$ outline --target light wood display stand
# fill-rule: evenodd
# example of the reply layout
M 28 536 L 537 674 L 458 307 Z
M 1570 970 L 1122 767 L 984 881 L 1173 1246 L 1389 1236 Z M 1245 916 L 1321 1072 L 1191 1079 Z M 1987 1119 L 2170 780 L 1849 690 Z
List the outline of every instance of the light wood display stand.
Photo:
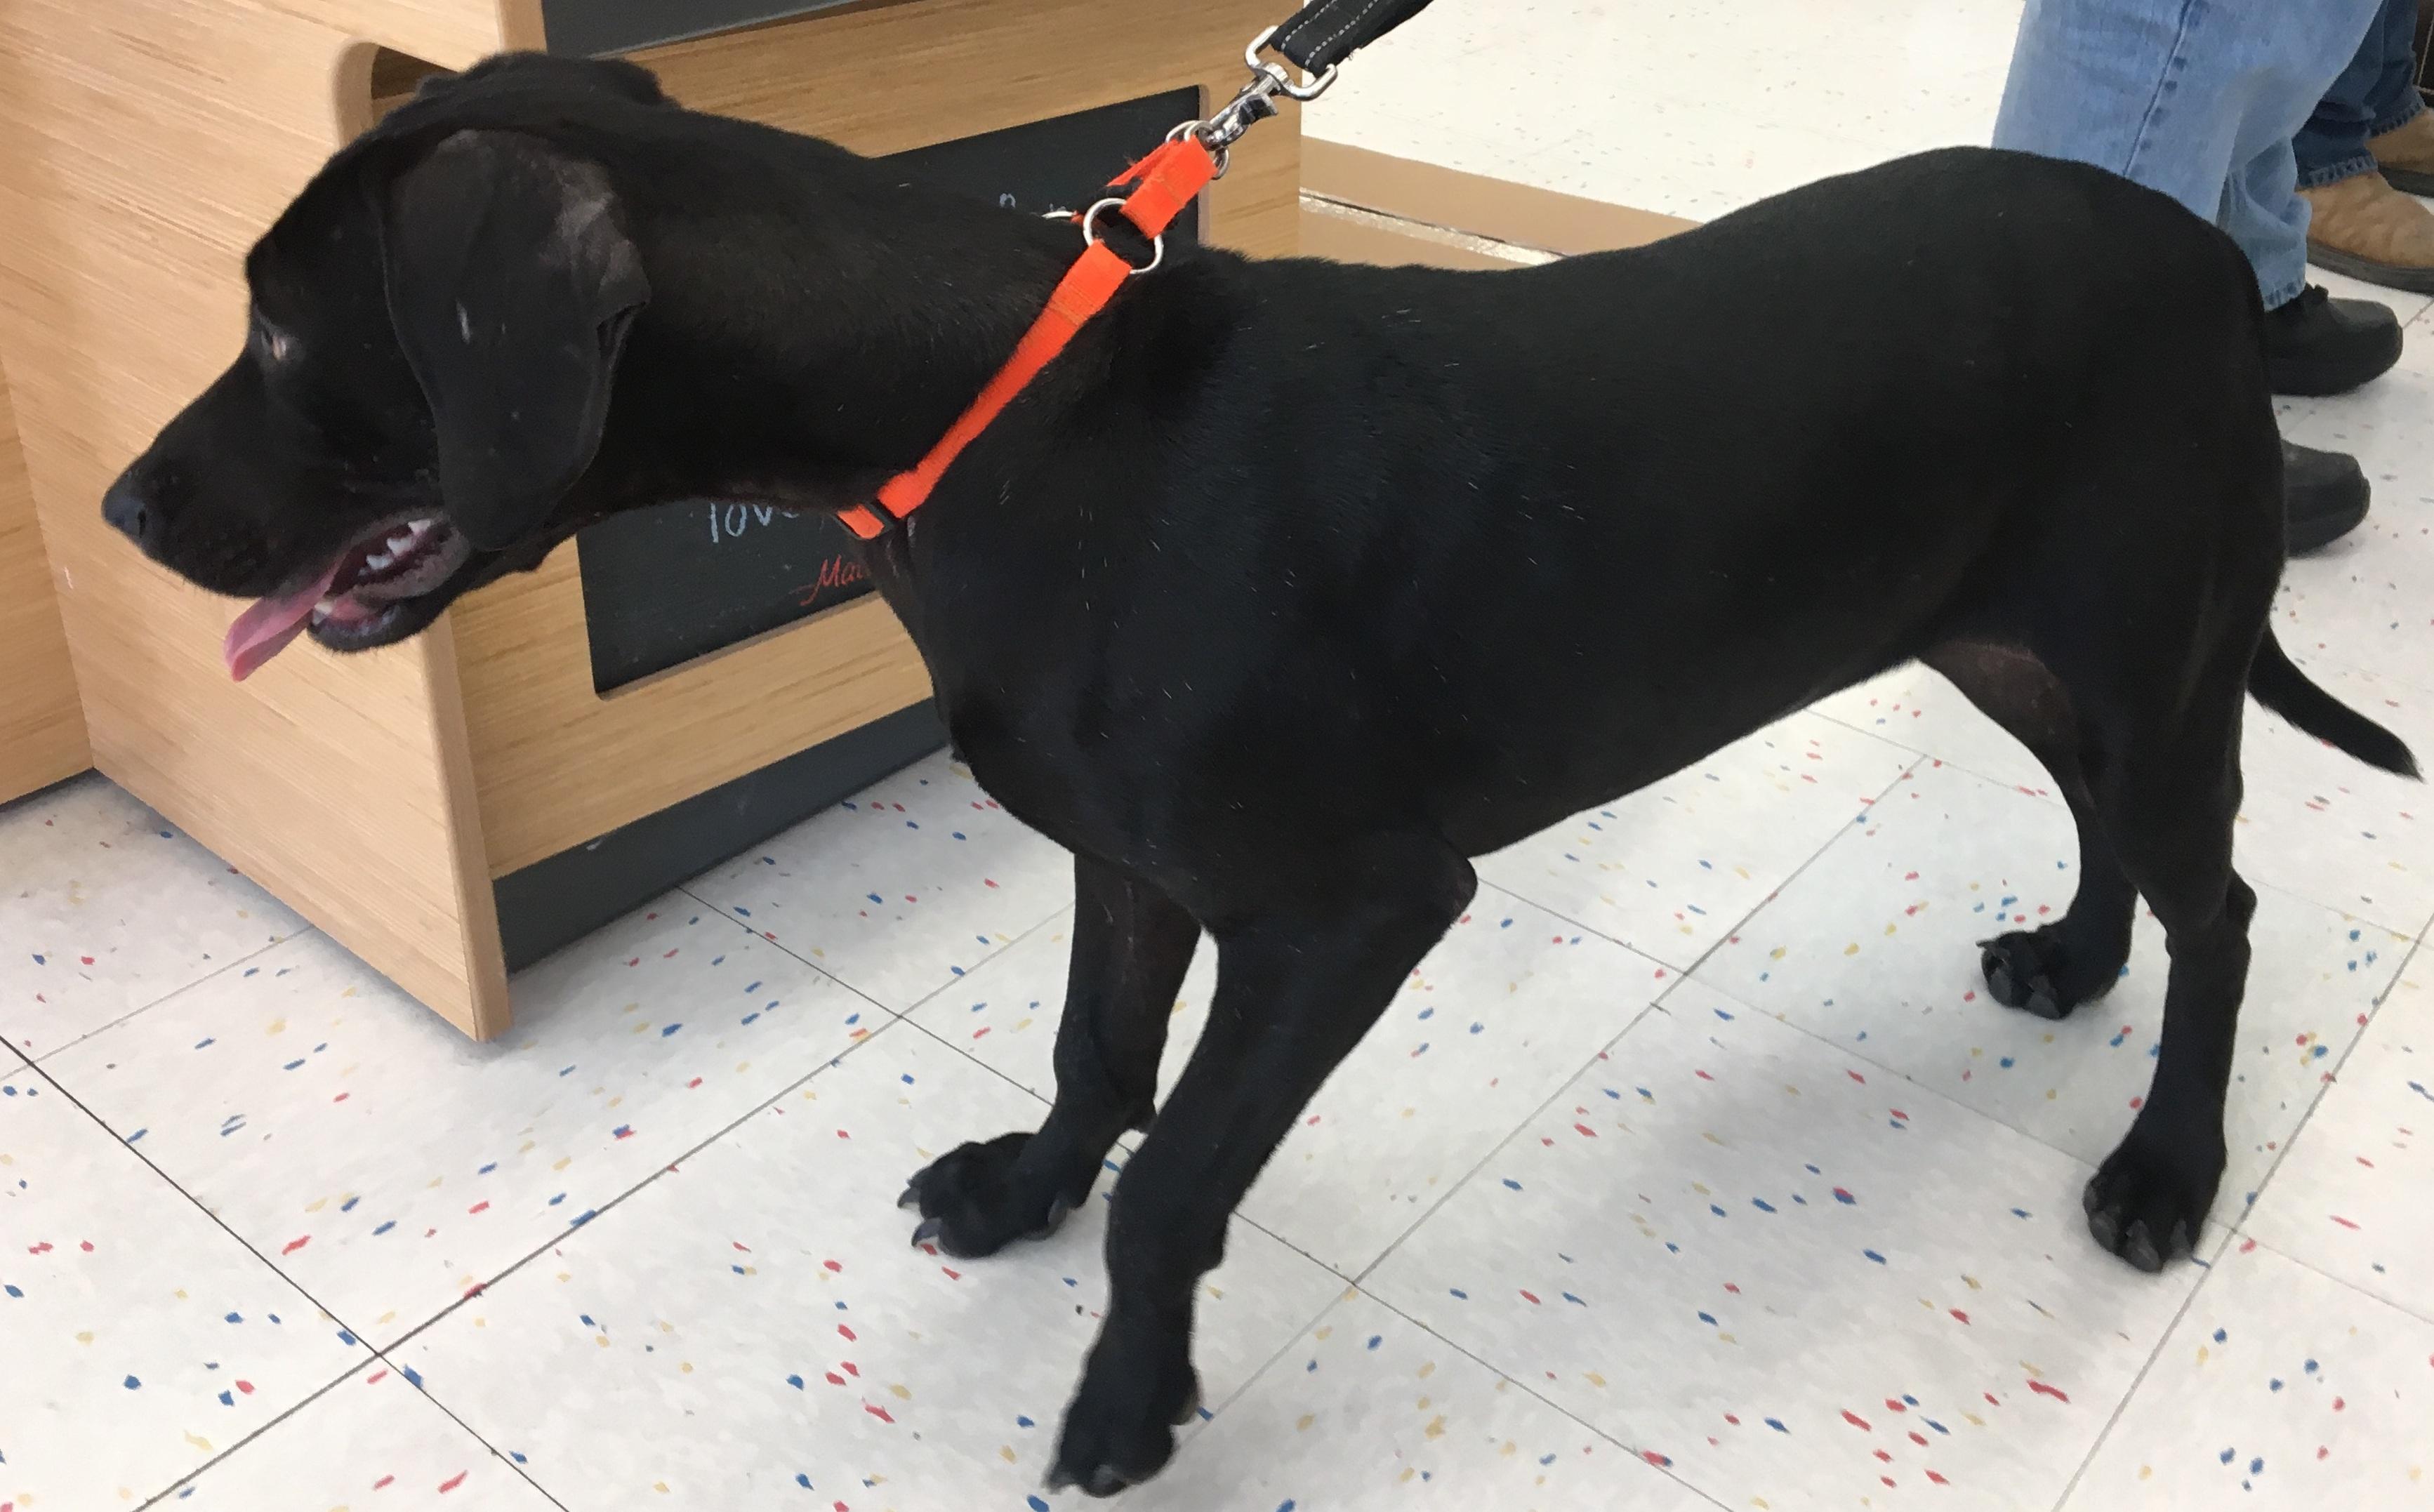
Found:
M 5 380 L 0 378 L 0 803 L 63 779 L 88 767 L 92 762 L 69 653 Z M 0 857 L 0 885 L 7 877 L 6 857 Z
M 0 415 L 0 751 L 42 752 L 0 768 L 0 797 L 72 773 L 90 761 L 468 1034 L 489 1040 L 511 1022 L 492 880 L 927 697 L 919 661 L 878 598 L 863 598 L 602 696 L 593 690 L 574 544 L 531 574 L 473 593 L 418 641 L 363 656 L 291 653 L 240 686 L 226 679 L 217 647 L 234 606 L 156 570 L 102 524 L 97 503 L 109 479 L 238 352 L 243 336 L 243 252 L 333 150 L 375 118 L 377 95 L 432 67 L 459 68 L 496 49 L 546 43 L 538 0 L 0 0 L 0 361 L 31 482 L 32 519 Z M 889 153 L 1189 87 L 1220 104 L 1243 81 L 1242 44 L 1277 16 L 1277 0 L 901 0 L 853 5 L 638 53 L 684 103 L 824 136 L 866 153 Z M 1248 137 L 1202 209 L 1207 240 L 1258 254 L 1291 254 L 1298 244 L 1299 122 L 1291 112 Z

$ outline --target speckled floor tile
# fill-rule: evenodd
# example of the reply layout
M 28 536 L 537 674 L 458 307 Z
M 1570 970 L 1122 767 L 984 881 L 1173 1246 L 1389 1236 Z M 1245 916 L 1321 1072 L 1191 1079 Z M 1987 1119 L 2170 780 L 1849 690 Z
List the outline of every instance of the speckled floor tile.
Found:
M 2324 552 L 2289 563 L 2277 604 L 2276 633 L 2294 657 L 2368 669 L 2424 692 L 2434 691 L 2434 477 L 2425 461 L 2434 452 L 2434 321 L 2419 318 L 2406 330 L 2402 360 L 2393 370 L 2351 395 L 2320 401 L 2284 422 L 2286 436 L 2296 442 L 2355 455 L 2374 489 L 2371 513 L 2359 528 Z M 2334 285 L 2337 291 L 2423 310 L 2425 301 L 2360 285 L 2311 269 L 2310 278 Z
M 2252 1242 L 2242 1242 L 2223 1256 L 2198 1293 L 2065 1503 L 2065 1512 L 2169 1512 L 2212 1507 L 2397 1512 L 2434 1507 L 2434 1324 L 2409 1316 Z
M 1241 1509 L 1414 1506 L 1520 1512 L 1712 1512 L 1713 1503 L 1366 1296 L 1352 1295 L 1334 1307 L 1184 1451 L 1166 1476 L 1124 1499 L 1129 1512 L 1237 1512 Z
M 2280 718 L 2251 703 L 2242 749 L 2245 792 L 2237 832 L 2237 864 L 2251 879 L 2416 936 L 2434 919 L 2434 810 L 2424 784 L 2371 768 L 2288 727 Z M 2331 695 L 2400 734 L 2426 763 L 2434 763 L 2434 695 L 2385 677 L 2318 662 L 2307 671 Z M 2434 654 L 2434 629 L 2427 630 L 2426 651 Z
M 2203 1271 L 2191 1263 L 2151 1278 L 2098 1250 L 2085 1232 L 2078 1195 L 2090 1168 L 1958 1105 L 1690 983 L 1683 984 L 1391 1254 L 1363 1286 L 1396 1307 L 1729 1506 L 1846 1507 L 1894 1492 L 1963 1509 L 2051 1505 Z
M 2141 910 L 2128 971 L 2110 993 L 2057 1023 L 1999 1006 L 1987 996 L 1975 942 L 2006 928 L 2030 928 L 2065 912 L 2079 873 L 2075 832 L 2067 810 L 1948 767 L 1921 773 L 1819 857 L 1698 970 L 1698 979 L 2089 1162 L 2100 1161 L 2126 1131 L 2151 1081 L 2168 961 L 2161 925 Z M 2231 1156 L 2217 1216 L 2234 1221 L 2281 1153 L 2407 956 L 2411 939 L 2267 888 L 2250 931 L 2253 957 L 2227 1111 Z
M 89 774 L 0 808 L 0 856 L 7 860 L 0 886 L 0 1037 L 38 1060 L 180 988 L 205 977 L 305 928 L 297 916 L 111 782 Z
M 1785 187 L 1930 146 L 1987 139 L 2020 9 L 2015 0 L 1905 0 L 1882 6 L 1833 8 L 1829 25 L 1795 0 L 1697 0 L 1652 8 L 1565 0 L 1431 11 L 1364 53 L 1306 117 L 1311 135 L 1439 163 L 1467 153 L 1461 166 L 1698 219 L 1722 214 Z
M 691 892 L 893 1010 L 902 1011 L 1072 903 L 1071 856 L 1003 812 L 962 766 L 941 754 L 923 761 L 688 885 Z
M 135 1506 L 369 1358 L 364 1347 L 32 1070 L 0 1078 L 0 1503 L 31 1512 Z
M 907 1177 L 937 1153 L 1038 1119 L 1038 1101 L 916 1028 L 900 1023 L 397 1350 L 431 1393 L 569 1507 L 741 1508 L 810 1493 L 806 1505 L 876 1509 L 1075 1507 L 1082 1499 L 1041 1489 L 1058 1423 L 1106 1295 L 1101 1255 L 1105 1203 L 1089 1202 L 1054 1236 L 981 1262 L 951 1261 L 907 1246 L 914 1219 L 894 1206 Z M 1200 1295 L 1195 1356 L 1208 1401 L 1222 1404 L 1341 1294 L 1343 1280 L 1244 1224 Z
M 2242 1228 L 2301 1262 L 2434 1321 L 2434 995 L 2420 985 L 2430 959 L 2421 952 L 2348 1057 Z
M 415 1389 L 394 1367 L 375 1360 L 194 1477 L 163 1504 L 179 1512 L 351 1512 L 358 1507 L 388 1512 L 428 1508 L 435 1512 L 552 1512 L 553 1503 L 514 1468 Z
M 1814 714 L 1802 713 L 1761 730 L 1656 783 L 1479 862 L 1482 879 L 1673 967 L 1685 970 L 1890 787 L 1918 757 L 1912 752 Z
M 1486 889 L 1415 972 L 1381 1020 L 1327 1082 L 1245 1200 L 1243 1214 L 1346 1276 L 1356 1276 L 1495 1148 L 1504 1136 L 1629 1024 L 1671 982 L 1669 970 L 1495 889 Z M 915 1021 L 1046 1098 L 1054 1094 L 1053 1047 L 1066 980 L 1069 939 L 1062 921 L 1027 938 L 916 1013 Z M 1215 949 L 1205 941 L 1172 1020 L 1160 1093 L 1174 1085 L 1205 1022 L 1215 976 Z
M 472 1044 L 317 933 L 292 942 L 62 1054 L 56 1072 L 109 1125 L 376 1346 L 392 1341 L 836 1055 L 886 1014 L 688 897 L 675 893 L 519 975 L 516 1027 L 499 1043 Z
M 2050 775 L 2023 746 L 1973 705 L 1948 680 L 1919 663 L 1910 663 L 1821 701 L 1812 712 L 2007 786 L 2061 801 L 2053 792 Z

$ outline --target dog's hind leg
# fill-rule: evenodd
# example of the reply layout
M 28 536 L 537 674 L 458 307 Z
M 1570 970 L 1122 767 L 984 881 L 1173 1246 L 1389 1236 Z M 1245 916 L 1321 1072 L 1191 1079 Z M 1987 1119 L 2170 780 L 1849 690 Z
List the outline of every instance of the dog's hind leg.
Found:
M 1076 856 L 1077 901 L 1066 1001 L 1055 1044 L 1056 1097 L 1040 1129 L 963 1145 L 914 1176 L 903 1199 L 923 1215 L 914 1242 L 933 1241 L 958 1257 L 985 1257 L 1020 1237 L 1045 1235 L 1088 1195 L 1108 1150 L 1124 1127 L 1147 1127 L 1173 1005 L 1200 937 L 1200 926 L 1187 912 L 1148 885 L 1095 860 Z
M 2124 1142 L 2104 1160 L 2083 1194 L 2091 1230 L 2101 1246 L 2149 1271 L 2196 1244 L 2225 1163 L 2224 1108 L 2250 954 L 2247 932 L 2257 899 L 2233 868 L 2234 827 L 2242 791 L 2238 754 L 2246 655 L 2221 657 L 2179 711 L 2145 710 L 2117 745 L 2118 760 L 2096 783 L 2096 796 L 2132 878 L 2165 928 L 2171 957 L 2162 1034 L 2151 1086 Z
M 2031 652 L 2014 646 L 1952 641 L 1928 653 L 1921 660 L 1955 684 L 1970 701 L 2026 746 L 2051 775 L 2076 823 L 2081 859 L 2077 890 L 2065 918 L 2031 931 L 2016 931 L 1981 942 L 1981 968 L 1991 994 L 2000 1004 L 2055 1021 L 2111 988 L 2129 958 L 2137 897 L 2091 792 L 2088 765 L 2102 761 L 2101 747 L 2092 745 L 2063 682 Z
M 1468 903 L 1477 883 L 1468 862 L 1433 837 L 1396 834 L 1328 849 L 1286 887 L 1254 901 L 1257 910 L 1219 927 L 1219 983 L 1202 1039 L 1146 1141 L 1118 1181 L 1106 1242 L 1110 1292 L 1104 1323 L 1064 1425 L 1051 1483 L 1108 1496 L 1157 1472 L 1173 1452 L 1173 1425 L 1189 1418 L 1198 1397 L 1190 1347 L 1198 1280 L 1222 1258 L 1226 1227 L 1237 1204 L 1321 1084 L 1384 1011 L 1409 973 Z

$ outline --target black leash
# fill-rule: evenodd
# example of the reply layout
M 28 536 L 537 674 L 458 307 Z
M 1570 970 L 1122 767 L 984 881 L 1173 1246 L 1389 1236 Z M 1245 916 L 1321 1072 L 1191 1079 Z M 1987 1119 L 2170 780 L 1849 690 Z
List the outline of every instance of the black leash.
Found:
M 1310 74 L 1322 75 L 1356 52 L 1414 17 L 1431 0 L 1316 0 L 1303 8 L 1275 32 L 1268 42 L 1272 48 Z

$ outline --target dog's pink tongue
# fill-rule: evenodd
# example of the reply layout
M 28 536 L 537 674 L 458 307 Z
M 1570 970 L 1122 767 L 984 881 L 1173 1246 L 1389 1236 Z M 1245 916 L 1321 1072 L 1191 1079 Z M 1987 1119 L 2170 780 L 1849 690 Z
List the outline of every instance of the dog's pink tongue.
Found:
M 242 681 L 285 648 L 303 630 L 314 609 L 334 581 L 340 563 L 334 560 L 318 580 L 287 595 L 261 599 L 242 612 L 231 626 L 224 640 L 224 660 L 232 679 Z

